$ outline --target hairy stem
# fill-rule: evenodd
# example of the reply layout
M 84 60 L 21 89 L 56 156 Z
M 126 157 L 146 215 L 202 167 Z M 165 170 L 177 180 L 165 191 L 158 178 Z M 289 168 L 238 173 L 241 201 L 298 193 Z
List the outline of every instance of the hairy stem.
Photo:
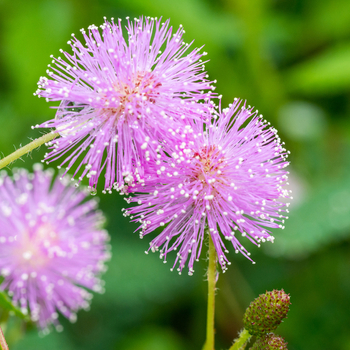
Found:
M 207 319 L 207 330 L 206 341 L 203 350 L 214 350 L 215 333 L 214 326 L 215 304 L 215 296 L 216 274 L 216 264 L 217 256 L 214 244 L 210 235 L 208 231 L 209 239 L 209 257 L 208 274 L 207 272 L 208 280 L 208 296 Z
M 244 330 L 240 333 L 238 340 L 237 338 L 234 343 L 229 349 L 230 350 L 244 350 L 246 345 L 249 340 L 251 336 L 247 330 L 246 329 L 242 329 Z
M 28 144 L 18 149 L 14 152 L 6 157 L 0 160 L 0 169 L 6 166 L 12 162 L 19 158 L 23 155 L 29 152 L 47 142 L 53 139 L 58 136 L 60 134 L 56 132 L 52 132 L 45 134 L 42 136 L 34 140 Z
M 0 350 L 9 350 L 8 346 L 7 344 L 3 333 L 1 327 L 0 328 Z

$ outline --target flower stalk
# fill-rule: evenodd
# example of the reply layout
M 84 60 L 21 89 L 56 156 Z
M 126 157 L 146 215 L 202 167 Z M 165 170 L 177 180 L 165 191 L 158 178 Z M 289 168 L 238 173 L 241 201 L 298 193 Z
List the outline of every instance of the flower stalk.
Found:
M 52 132 L 45 134 L 42 136 L 34 140 L 28 144 L 18 149 L 14 152 L 4 158 L 0 160 L 0 169 L 4 168 L 6 166 L 19 158 L 25 154 L 40 146 L 45 143 L 50 141 L 56 137 L 60 134 L 56 132 Z
M 209 243 L 209 261 L 207 277 L 208 275 L 208 296 L 207 319 L 207 330 L 206 341 L 203 350 L 214 350 L 215 336 L 214 322 L 215 308 L 215 297 L 216 275 L 216 270 L 217 256 L 216 252 L 215 247 L 208 229 Z
M 234 343 L 229 349 L 230 350 L 244 350 L 246 345 L 249 340 L 251 336 L 249 332 L 245 329 L 243 329 L 243 330 L 240 334 L 238 339 L 236 339 Z
M 9 350 L 9 348 L 7 344 L 2 330 L 0 326 L 0 350 Z

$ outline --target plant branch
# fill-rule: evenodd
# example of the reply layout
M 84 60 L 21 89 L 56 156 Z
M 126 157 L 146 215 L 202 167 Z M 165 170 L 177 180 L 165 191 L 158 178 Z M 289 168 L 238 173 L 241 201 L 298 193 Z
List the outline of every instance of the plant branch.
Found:
M 1 327 L 0 328 L 0 350 L 9 350 L 8 346 L 7 344 L 3 333 Z
M 247 330 L 246 329 L 242 329 L 244 330 L 240 333 L 238 340 L 237 338 L 234 343 L 229 349 L 230 350 L 244 350 L 247 343 L 250 340 L 251 336 Z
M 216 274 L 216 270 L 217 256 L 214 244 L 208 230 L 209 242 L 209 262 L 207 275 L 208 277 L 208 297 L 207 320 L 207 332 L 206 341 L 203 350 L 214 350 L 215 336 L 214 322 L 215 310 L 215 296 Z
M 50 141 L 56 137 L 60 134 L 56 132 L 52 132 L 45 134 L 42 136 L 34 140 L 28 144 L 18 149 L 14 152 L 11 154 L 0 160 L 0 169 L 4 168 L 6 166 L 22 156 L 23 155 L 29 152 L 47 142 Z

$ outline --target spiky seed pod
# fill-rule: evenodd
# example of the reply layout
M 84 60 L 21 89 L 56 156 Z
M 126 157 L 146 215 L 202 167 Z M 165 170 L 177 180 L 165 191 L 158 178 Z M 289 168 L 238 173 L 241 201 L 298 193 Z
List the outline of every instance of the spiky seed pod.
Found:
M 260 295 L 250 304 L 245 313 L 244 318 L 244 327 L 251 335 L 262 336 L 276 329 L 277 327 L 288 314 L 290 302 L 290 296 L 282 290 L 273 290 Z
M 267 335 L 257 339 L 257 340 L 252 347 L 251 350 L 287 350 L 287 342 L 285 342 L 284 338 L 283 338 L 272 333 L 271 333 Z

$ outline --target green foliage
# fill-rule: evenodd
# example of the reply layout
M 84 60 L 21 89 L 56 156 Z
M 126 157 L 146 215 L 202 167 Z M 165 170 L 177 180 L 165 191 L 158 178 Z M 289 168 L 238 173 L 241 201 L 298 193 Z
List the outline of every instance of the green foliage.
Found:
M 53 333 L 43 338 L 38 335 L 37 331 L 33 331 L 29 332 L 25 335 L 25 342 L 23 338 L 22 341 L 16 342 L 9 348 L 12 350 L 23 350 L 21 349 L 30 350 L 59 350 L 63 349 L 68 350 L 75 350 L 75 347 L 65 333 Z M 9 342 L 8 338 L 5 339 Z
M 350 67 L 349 63 L 350 59 L 350 43 L 347 42 L 342 44 L 331 47 L 324 52 L 301 63 L 294 66 L 286 72 L 285 78 L 289 89 L 291 93 L 299 93 L 300 95 L 311 96 L 325 95 L 342 93 L 348 91 L 350 87 Z
M 128 339 L 118 346 L 118 350 L 150 350 L 148 349 L 157 350 L 184 350 L 189 349 L 181 340 L 178 335 L 171 330 L 163 327 L 164 328 L 158 327 L 160 328 L 146 326 L 146 327 L 133 334 L 134 336 L 130 336 Z
M 20 311 L 20 309 L 13 305 L 13 304 L 5 292 L 1 291 L 0 292 L 0 307 L 1 309 L 11 313 L 23 319 L 25 319 L 28 317 Z
M 290 220 L 287 221 L 286 228 L 280 235 L 284 237 L 275 241 L 273 245 L 266 246 L 267 250 L 276 256 L 303 257 L 316 251 L 327 244 L 337 242 L 347 237 L 350 229 L 350 175 L 348 174 L 337 181 L 326 181 L 317 186 L 311 194 L 295 209 L 291 208 L 292 214 Z
M 256 265 L 233 253 L 228 258 L 234 263 L 222 277 L 227 285 L 219 279 L 216 348 L 226 348 L 242 326 L 243 309 L 249 295 L 261 290 L 283 287 L 293 295 L 293 309 L 286 324 L 280 325 L 281 333 L 288 341 L 290 349 L 324 348 L 346 350 L 350 347 L 349 312 L 350 276 L 349 272 L 350 194 L 349 168 L 350 164 L 350 4 L 348 0 L 298 0 L 278 1 L 256 0 L 184 0 L 176 1 L 107 0 L 101 1 L 83 0 L 0 0 L 0 154 L 6 155 L 32 138 L 40 136 L 39 130 L 31 130 L 30 126 L 53 117 L 55 112 L 44 100 L 33 97 L 38 78 L 45 73 L 50 53 L 58 57 L 60 48 L 68 50 L 67 42 L 74 31 L 80 39 L 79 29 L 93 23 L 99 26 L 104 18 L 146 15 L 169 18 L 174 28 L 182 23 L 186 31 L 185 40 L 196 47 L 204 45 L 210 61 L 206 64 L 210 77 L 218 80 L 216 92 L 223 95 L 223 108 L 237 96 L 256 106 L 266 119 L 279 128 L 281 138 L 291 152 L 291 185 L 295 192 L 285 230 L 275 231 L 275 244 L 266 243 L 261 251 L 246 243 Z M 65 330 L 61 333 L 53 333 L 41 339 L 36 330 L 22 331 L 22 339 L 10 335 L 13 329 L 21 329 L 21 322 L 6 330 L 10 348 L 16 350 L 27 349 L 140 349 L 144 346 L 173 350 L 201 348 L 204 339 L 206 286 L 203 280 L 206 265 L 204 253 L 193 277 L 170 273 L 171 255 L 165 265 L 153 254 L 145 255 L 150 236 L 140 241 L 133 225 L 120 215 L 120 210 L 126 203 L 116 193 L 101 197 L 101 207 L 109 218 L 107 228 L 112 237 L 113 256 L 106 276 L 106 294 L 94 296 L 90 312 L 79 312 L 77 323 L 73 325 L 62 319 Z M 29 169 L 42 158 L 45 147 L 14 163 Z

